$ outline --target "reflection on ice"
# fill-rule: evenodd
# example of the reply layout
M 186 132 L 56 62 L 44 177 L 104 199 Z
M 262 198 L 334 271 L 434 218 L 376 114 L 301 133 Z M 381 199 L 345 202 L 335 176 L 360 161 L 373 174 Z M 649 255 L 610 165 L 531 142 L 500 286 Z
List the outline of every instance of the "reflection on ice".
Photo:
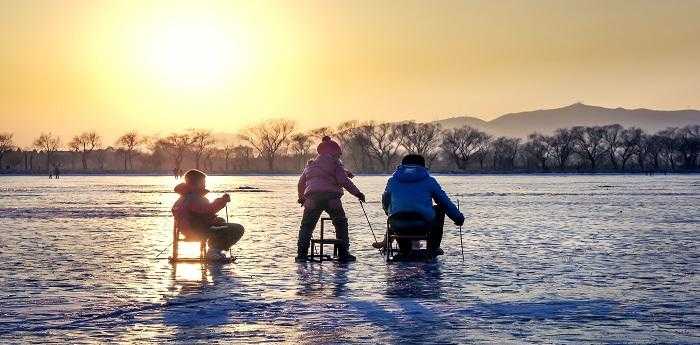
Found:
M 230 221 L 246 225 L 246 235 L 234 248 L 237 263 L 222 266 L 181 263 L 175 266 L 154 257 L 173 239 L 170 206 L 175 199 L 172 177 L 67 177 L 50 182 L 28 177 L 4 177 L 0 202 L 0 335 L 3 343 L 51 342 L 106 343 L 290 342 L 304 344 L 366 342 L 394 343 L 429 342 L 517 343 L 528 342 L 583 343 L 648 343 L 662 340 L 672 343 L 697 343 L 697 335 L 687 331 L 700 322 L 697 314 L 699 283 L 693 276 L 697 265 L 700 188 L 697 176 L 437 176 L 446 189 L 458 194 L 468 219 L 464 228 L 465 262 L 460 259 L 458 229 L 446 223 L 443 247 L 446 254 L 432 263 L 399 262 L 388 265 L 369 245 L 373 240 L 358 204 L 346 203 L 355 262 L 344 266 L 332 262 L 300 264 L 293 263 L 300 213 L 294 192 L 295 177 L 281 176 L 212 177 L 210 188 L 217 193 L 251 185 L 268 193 L 235 193 L 229 208 Z M 386 177 L 362 175 L 355 180 L 368 195 L 367 212 L 375 230 L 384 228 L 386 219 L 378 201 Z M 197 256 L 198 243 L 180 243 L 182 255 Z

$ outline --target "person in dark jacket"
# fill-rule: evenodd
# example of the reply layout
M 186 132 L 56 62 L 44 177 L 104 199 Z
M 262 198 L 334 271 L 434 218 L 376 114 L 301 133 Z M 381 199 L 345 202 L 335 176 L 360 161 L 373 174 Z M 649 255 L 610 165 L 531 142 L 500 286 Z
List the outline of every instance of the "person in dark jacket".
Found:
M 349 253 L 350 245 L 348 231 L 348 222 L 341 201 L 344 189 L 356 197 L 363 203 L 366 197 L 354 184 L 351 180 L 352 174 L 345 169 L 340 159 L 342 151 L 339 145 L 329 137 L 325 136 L 317 148 L 318 156 L 307 164 L 298 181 L 298 201 L 304 208 L 298 238 L 296 262 L 302 262 L 307 261 L 310 242 L 313 231 L 322 213 L 327 212 L 331 219 L 336 231 L 336 236 L 342 243 L 339 249 L 339 260 L 344 262 L 355 261 L 355 257 Z
M 409 154 L 403 158 L 401 164 L 389 179 L 382 197 L 382 205 L 388 217 L 401 213 L 411 213 L 420 215 L 422 219 L 431 225 L 430 237 L 428 240 L 427 249 L 432 256 L 441 254 L 440 244 L 442 239 L 445 214 L 457 225 L 461 226 L 464 222 L 465 218 L 443 190 L 439 183 L 430 175 L 428 170 L 425 166 L 425 160 L 421 155 Z M 386 245 L 385 240 L 372 245 L 379 248 Z M 404 248 L 400 248 L 403 254 L 411 249 L 405 248 L 407 244 L 403 244 Z M 432 205 L 434 200 L 437 205 Z
M 215 260 L 225 258 L 224 251 L 228 251 L 231 246 L 238 242 L 244 233 L 244 227 L 238 224 L 228 223 L 216 215 L 231 199 L 227 193 L 211 202 L 204 196 L 209 192 L 206 188 L 206 176 L 202 171 L 191 169 L 184 176 L 186 182 L 176 185 L 175 190 L 180 196 L 171 209 L 182 234 L 189 240 L 207 239 L 209 247 L 208 258 Z

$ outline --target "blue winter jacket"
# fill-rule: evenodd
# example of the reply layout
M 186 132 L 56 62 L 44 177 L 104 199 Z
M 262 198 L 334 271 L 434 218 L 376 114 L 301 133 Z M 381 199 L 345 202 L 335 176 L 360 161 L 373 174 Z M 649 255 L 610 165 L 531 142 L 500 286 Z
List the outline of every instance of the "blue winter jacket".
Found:
M 433 208 L 433 200 L 446 210 L 446 215 L 454 221 L 463 220 L 464 216 L 452 202 L 435 179 L 431 176 L 426 168 L 418 165 L 400 165 L 389 179 L 382 197 L 382 202 L 385 212 L 390 216 L 397 213 L 404 212 L 415 212 L 421 214 L 426 220 L 430 221 L 435 218 L 435 212 Z

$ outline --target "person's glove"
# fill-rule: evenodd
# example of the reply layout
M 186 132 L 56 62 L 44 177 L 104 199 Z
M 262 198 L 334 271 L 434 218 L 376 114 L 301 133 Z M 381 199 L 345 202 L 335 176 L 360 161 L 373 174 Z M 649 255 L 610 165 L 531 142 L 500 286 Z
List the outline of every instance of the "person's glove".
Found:
M 299 197 L 297 201 L 297 203 L 298 203 L 302 206 L 303 206 L 305 202 L 305 198 L 303 197 Z
M 230 196 L 228 193 L 225 193 L 222 197 L 224 201 L 228 203 L 229 202 L 231 201 L 231 197 Z
M 364 194 L 363 193 L 359 193 L 357 196 L 358 200 L 359 200 L 364 203 L 365 201 L 366 203 L 366 199 Z
M 464 215 L 460 215 L 460 217 L 456 220 L 455 221 L 455 225 L 460 226 L 464 225 L 465 219 Z

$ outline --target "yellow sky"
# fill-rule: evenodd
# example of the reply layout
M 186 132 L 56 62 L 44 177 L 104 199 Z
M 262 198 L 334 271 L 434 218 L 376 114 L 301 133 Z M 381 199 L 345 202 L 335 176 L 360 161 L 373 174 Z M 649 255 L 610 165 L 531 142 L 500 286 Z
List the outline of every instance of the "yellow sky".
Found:
M 504 113 L 565 105 L 578 101 L 597 105 L 672 109 L 700 107 L 700 1 L 221 1 L 54 1 L 5 0 L 0 3 L 0 131 L 13 131 L 20 144 L 27 145 L 40 131 L 52 131 L 65 139 L 83 130 L 98 130 L 110 144 L 118 134 L 134 128 L 145 133 L 164 133 L 194 127 L 229 133 L 266 118 L 292 117 L 304 128 L 334 124 L 347 119 L 397 120 L 402 119 L 430 120 L 465 114 L 490 119 Z

